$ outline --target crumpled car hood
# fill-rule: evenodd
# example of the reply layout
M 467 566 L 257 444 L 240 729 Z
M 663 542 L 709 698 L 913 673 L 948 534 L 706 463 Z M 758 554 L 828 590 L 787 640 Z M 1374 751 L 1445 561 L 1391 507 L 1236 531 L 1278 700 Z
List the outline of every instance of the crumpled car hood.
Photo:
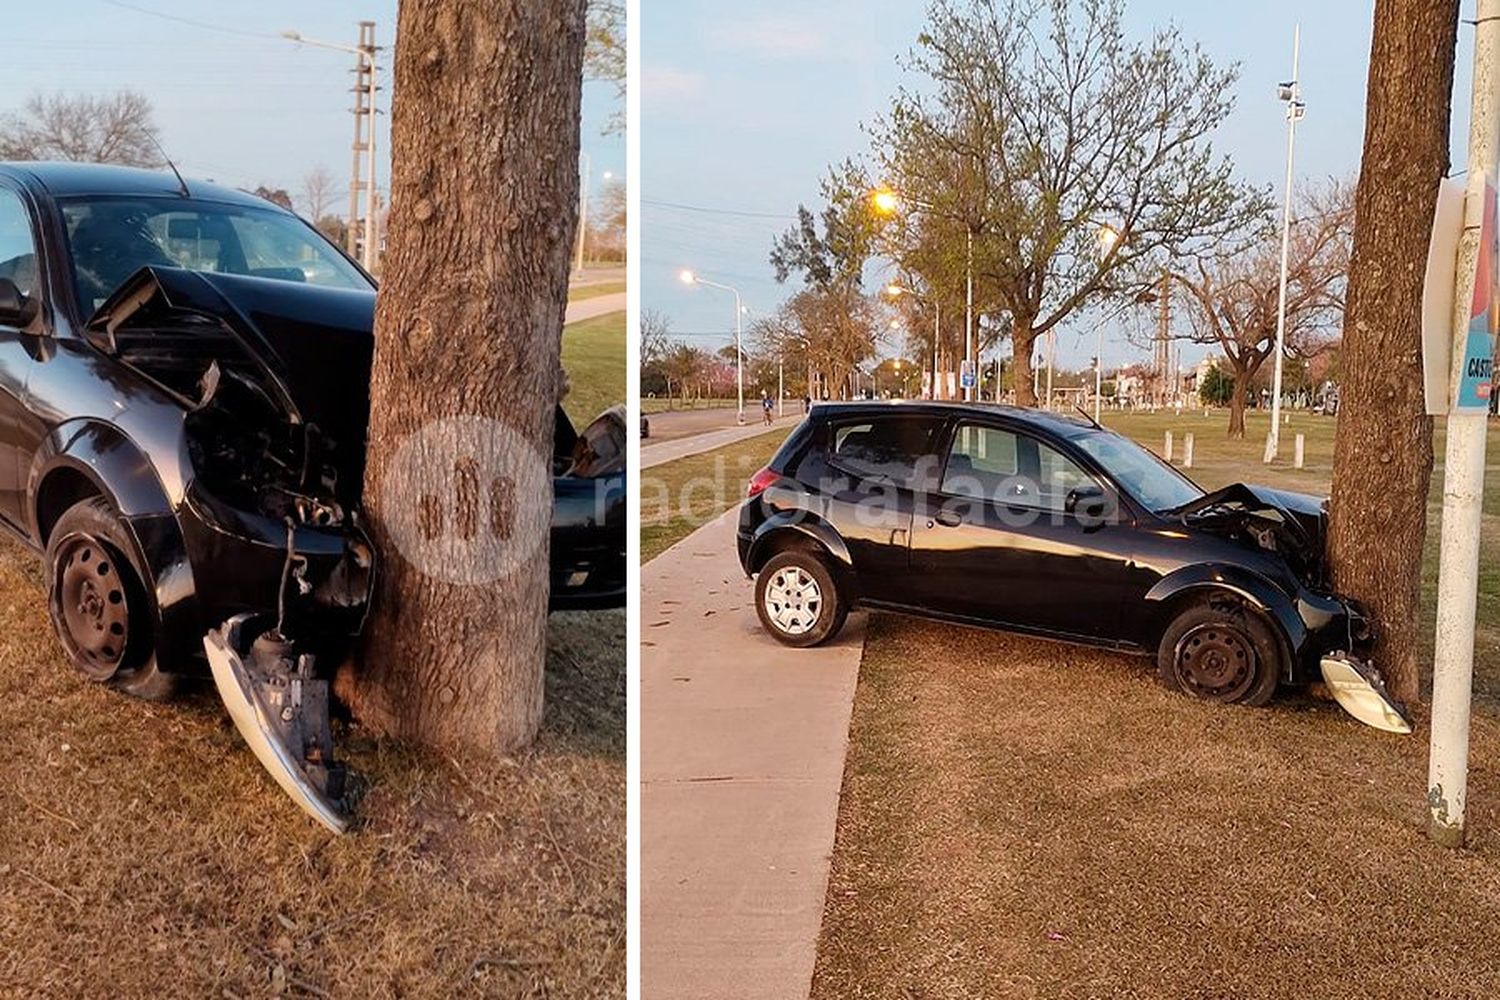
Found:
M 1168 513 L 1207 530 L 1246 531 L 1264 548 L 1272 548 L 1281 553 L 1296 570 L 1313 582 L 1321 580 L 1327 534 L 1326 501 L 1316 496 L 1243 483 L 1236 483 L 1211 492 Z

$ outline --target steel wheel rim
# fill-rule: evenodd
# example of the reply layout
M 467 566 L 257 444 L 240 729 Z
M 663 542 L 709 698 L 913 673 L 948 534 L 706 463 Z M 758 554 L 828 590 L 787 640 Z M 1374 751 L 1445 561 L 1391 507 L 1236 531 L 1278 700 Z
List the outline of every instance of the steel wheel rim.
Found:
M 1234 701 L 1248 692 L 1256 677 L 1257 658 L 1250 640 L 1237 628 L 1220 623 L 1210 623 L 1194 627 L 1181 637 L 1175 651 L 1175 666 L 1179 682 L 1185 690 L 1201 698 L 1218 701 Z
M 129 639 L 129 616 L 127 594 L 116 552 L 89 535 L 76 535 L 66 540 L 59 548 L 54 563 L 54 600 L 63 641 L 75 661 L 86 674 L 95 679 L 106 680 L 114 676 L 121 666 Z
M 763 597 L 763 605 L 768 618 L 782 634 L 793 636 L 805 634 L 815 627 L 823 611 L 823 597 L 820 586 L 815 578 L 800 566 L 785 566 L 775 571 L 768 582 Z

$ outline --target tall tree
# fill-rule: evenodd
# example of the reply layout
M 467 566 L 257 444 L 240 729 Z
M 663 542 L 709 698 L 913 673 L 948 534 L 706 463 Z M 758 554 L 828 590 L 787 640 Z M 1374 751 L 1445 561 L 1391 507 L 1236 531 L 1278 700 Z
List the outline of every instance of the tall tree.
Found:
M 541 721 L 548 585 L 548 539 L 554 412 L 561 384 L 560 345 L 579 192 L 578 159 L 584 24 L 584 0 L 401 0 L 394 74 L 391 231 L 376 315 L 365 498 L 369 527 L 384 558 L 360 667 L 339 686 L 359 718 L 378 730 L 441 746 L 508 749 L 531 741 Z
M 106 96 L 52 94 L 31 96 L 21 111 L 0 118 L 0 160 L 65 160 L 154 168 L 166 165 L 157 144 L 152 105 L 144 95 L 127 89 Z
M 306 219 L 316 224 L 329 213 L 338 187 L 338 182 L 331 171 L 325 165 L 319 165 L 303 176 L 300 194 L 303 212 Z
M 1420 335 L 1422 294 L 1432 215 L 1438 186 L 1449 167 L 1448 143 L 1459 8 L 1458 0 L 1376 0 L 1366 104 L 1366 127 L 1361 172 L 1356 192 L 1354 238 L 1341 357 L 1340 413 L 1336 434 L 1330 518 L 1330 559 L 1335 587 L 1366 605 L 1379 624 L 1376 661 L 1395 697 L 1410 702 L 1419 699 L 1420 576 L 1426 525 L 1426 506 L 1433 462 L 1431 419 L 1425 415 Z
M 1234 386 L 1229 395 L 1228 437 L 1241 439 L 1245 434 L 1244 413 L 1250 386 L 1264 364 L 1275 356 L 1279 309 L 1280 235 L 1277 223 L 1266 217 L 1246 234 L 1242 246 L 1195 261 L 1192 269 L 1178 277 L 1192 306 L 1190 340 L 1220 348 Z M 1302 358 L 1326 348 L 1335 337 L 1342 318 L 1353 220 L 1352 193 L 1341 185 L 1305 194 L 1290 233 L 1284 343 L 1287 358 Z
M 1216 157 L 1207 137 L 1228 116 L 1235 71 L 1219 69 L 1198 47 L 1186 45 L 1175 30 L 1160 30 L 1144 44 L 1125 41 L 1119 0 L 935 0 L 907 70 L 925 77 L 920 86 L 898 90 L 890 113 L 873 126 L 875 152 L 886 178 L 915 210 L 949 221 L 973 238 L 975 278 L 993 286 L 995 303 L 1012 317 L 1013 370 L 1019 402 L 1035 405 L 1030 371 L 1035 340 L 1074 313 L 1100 300 L 1136 292 L 1164 262 L 1233 231 L 1263 208 L 1264 197 L 1233 182 L 1229 161 Z M 1099 233 L 1107 225 L 1121 236 L 1101 255 Z

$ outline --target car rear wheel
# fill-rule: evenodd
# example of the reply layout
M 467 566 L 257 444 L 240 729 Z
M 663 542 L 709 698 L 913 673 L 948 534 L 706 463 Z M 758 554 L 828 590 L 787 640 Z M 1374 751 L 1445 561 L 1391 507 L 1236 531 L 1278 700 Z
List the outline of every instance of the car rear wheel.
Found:
M 132 538 L 112 505 L 100 496 L 77 502 L 60 516 L 49 537 L 44 560 L 50 617 L 62 645 L 75 666 L 90 679 L 146 700 L 165 700 L 174 690 L 174 676 L 160 669 L 154 651 L 155 604 L 147 588 Z
M 763 627 L 778 641 L 793 647 L 812 647 L 827 641 L 838 633 L 846 620 L 848 607 L 826 563 L 815 554 L 804 551 L 788 551 L 774 556 L 761 568 L 756 583 L 756 607 Z
M 1171 621 L 1161 638 L 1157 653 L 1158 674 L 1167 687 L 1205 700 L 1258 706 L 1266 704 L 1272 697 L 1282 672 L 1281 646 L 1271 625 L 1257 612 L 1235 597 L 1216 597 L 1189 605 Z

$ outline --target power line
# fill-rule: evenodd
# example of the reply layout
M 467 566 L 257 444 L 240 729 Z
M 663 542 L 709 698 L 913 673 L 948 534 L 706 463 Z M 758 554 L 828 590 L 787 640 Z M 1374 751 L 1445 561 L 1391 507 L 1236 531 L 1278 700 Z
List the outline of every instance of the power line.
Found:
M 726 209 L 691 205 L 680 203 L 647 199 L 641 199 L 641 205 L 707 214 L 787 221 L 796 221 L 798 217 L 790 214 Z
M 212 31 L 252 38 L 277 40 L 279 36 L 265 32 L 258 32 L 205 22 L 140 6 L 120 0 L 103 0 L 108 4 L 123 9 Z

